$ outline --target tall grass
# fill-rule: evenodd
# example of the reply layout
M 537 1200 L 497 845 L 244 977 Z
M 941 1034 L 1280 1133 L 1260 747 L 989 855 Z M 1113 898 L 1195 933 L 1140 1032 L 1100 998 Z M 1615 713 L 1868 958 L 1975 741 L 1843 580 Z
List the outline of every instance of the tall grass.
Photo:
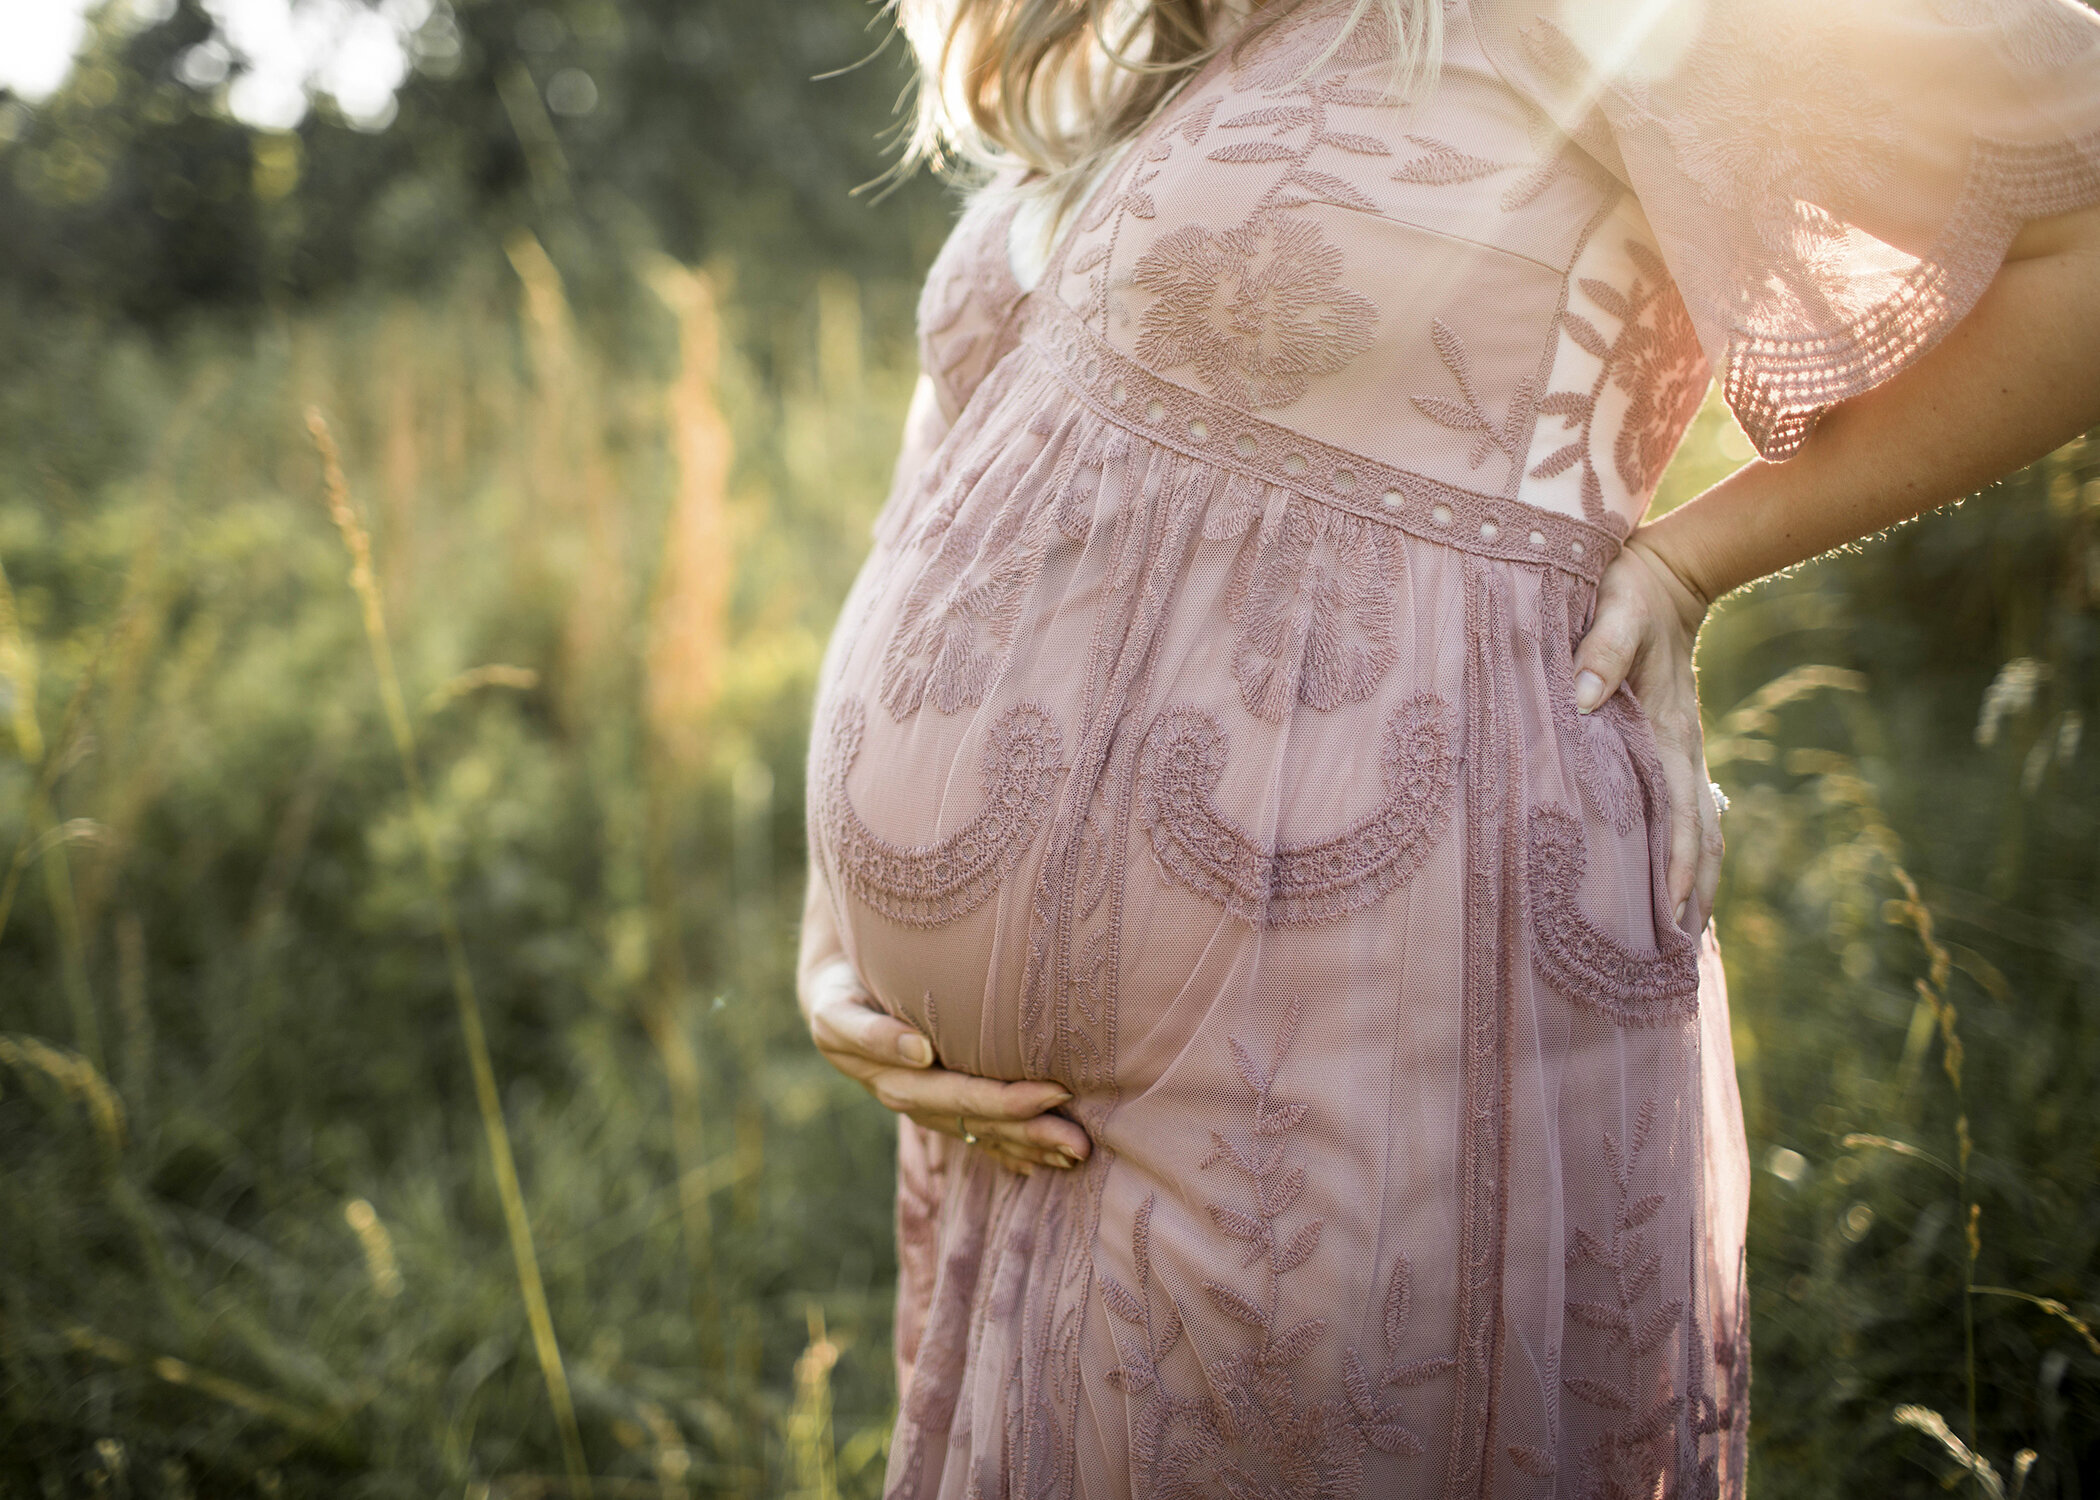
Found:
M 520 237 L 501 261 L 418 303 L 355 304 L 154 348 L 0 311 L 16 351 L 62 334 L 93 346 L 0 382 L 0 914 L 0 1495 L 872 1496 L 890 1421 L 888 1136 L 879 1112 L 808 1049 L 789 998 L 807 702 L 822 642 L 881 499 L 912 374 L 903 289 L 826 279 L 800 322 L 746 322 L 726 269 L 644 264 L 629 296 L 579 314 L 545 249 Z M 1761 1495 L 1934 1494 L 1944 1479 L 2031 1496 L 2085 1494 L 2095 1481 L 2100 1146 L 2096 775 L 2077 728 L 2094 711 L 2095 453 L 2077 445 L 1986 501 L 1726 605 L 1704 648 L 1715 772 L 1735 797 L 1722 925 L 1755 1161 L 1755 1482 Z M 1724 416 L 1704 415 L 1671 477 L 1677 495 L 1740 459 Z M 324 412 L 333 465 L 316 456 L 307 407 Z
M 484 1494 L 774 1493 L 810 1472 L 870 1493 L 886 1423 L 887 1209 L 873 1190 L 887 1159 L 852 1090 L 793 1044 L 784 986 L 797 901 L 799 741 L 820 636 L 880 496 L 909 377 L 901 343 L 867 336 L 850 283 L 829 291 L 821 346 L 861 363 L 849 401 L 821 373 L 819 329 L 724 336 L 708 276 L 663 262 L 626 318 L 638 336 L 616 361 L 581 331 L 551 260 L 521 239 L 504 265 L 424 306 L 350 307 L 241 338 L 205 330 L 181 350 L 111 347 L 90 389 L 61 392 L 141 437 L 145 461 L 110 462 L 68 494 L 39 483 L 39 422 L 17 410 L 1 464 L 20 462 L 0 517 L 0 661 L 13 754 L 0 764 L 0 850 L 12 856 L 14 913 L 0 939 L 1 1492 Z M 744 350 L 792 365 L 804 339 L 806 376 L 762 383 Z M 731 423 L 751 435 L 732 474 Z

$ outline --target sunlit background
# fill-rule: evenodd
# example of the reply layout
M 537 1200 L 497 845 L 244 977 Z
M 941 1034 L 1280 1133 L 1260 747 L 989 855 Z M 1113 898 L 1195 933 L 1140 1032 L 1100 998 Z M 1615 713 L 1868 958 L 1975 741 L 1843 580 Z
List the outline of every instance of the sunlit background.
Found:
M 840 0 L 0 0 L 0 1087 L 0 1496 L 873 1496 L 891 1417 L 889 1131 L 882 1113 L 809 1051 L 790 998 L 807 703 L 822 643 L 883 494 L 914 372 L 912 304 L 957 200 L 926 178 L 876 193 L 902 62 L 873 7 Z M 1713 770 L 1734 798 L 1721 924 L 1755 1165 L 1753 1487 L 1761 1497 L 2100 1492 L 2100 786 L 2086 726 L 2100 702 L 2100 450 L 2083 441 L 1964 506 L 1726 603 L 1701 648 Z M 1709 403 L 1664 486 L 1674 504 L 1749 455 L 1731 420 Z

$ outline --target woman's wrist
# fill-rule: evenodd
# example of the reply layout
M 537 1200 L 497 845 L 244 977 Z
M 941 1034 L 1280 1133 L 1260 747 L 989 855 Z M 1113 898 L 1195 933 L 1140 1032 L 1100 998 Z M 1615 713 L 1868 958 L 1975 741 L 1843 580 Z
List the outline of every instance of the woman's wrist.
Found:
M 1653 528 L 1644 527 L 1635 529 L 1621 549 L 1636 558 L 1647 567 L 1670 604 L 1687 640 L 1695 640 L 1712 603 L 1712 598 L 1699 583 L 1696 577 L 1672 551 L 1671 540 L 1667 535 L 1652 535 Z

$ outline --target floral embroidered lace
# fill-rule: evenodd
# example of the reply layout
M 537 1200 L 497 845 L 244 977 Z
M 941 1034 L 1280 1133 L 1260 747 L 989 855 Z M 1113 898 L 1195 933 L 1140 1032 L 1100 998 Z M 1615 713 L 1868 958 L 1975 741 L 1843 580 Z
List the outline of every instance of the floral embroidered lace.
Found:
M 1083 1170 L 1019 1177 L 907 1122 L 900 1141 L 900 1409 L 887 1486 L 898 1497 L 1740 1496 L 1749 1373 L 1742 1249 L 1748 1173 L 1717 951 L 1668 920 L 1666 795 L 1650 728 L 1629 695 L 1577 715 L 1570 654 L 1611 560 L 1716 372 L 1745 430 L 1773 457 L 1798 445 L 1821 409 L 1901 369 L 1972 305 L 2023 220 L 2100 199 L 2100 24 L 2067 0 L 1687 0 L 1639 38 L 1607 0 L 1450 0 L 1442 79 L 1412 103 L 1388 97 L 1379 15 L 1338 36 L 1347 5 L 1313 0 L 1253 45 L 1221 56 L 1122 154 L 1023 288 L 1008 261 L 1011 197 L 975 199 L 934 267 L 920 310 L 930 390 L 821 674 L 808 793 L 813 865 L 842 948 L 884 1006 L 924 1030 L 951 1068 L 1060 1081 L 1098 1148 Z

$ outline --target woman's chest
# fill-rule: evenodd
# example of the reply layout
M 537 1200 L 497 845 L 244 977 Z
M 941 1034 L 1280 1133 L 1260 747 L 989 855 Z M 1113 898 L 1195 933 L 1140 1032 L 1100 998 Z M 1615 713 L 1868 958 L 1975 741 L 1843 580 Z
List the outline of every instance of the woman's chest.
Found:
M 1032 321 L 1061 318 L 1099 346 L 1203 400 L 1440 483 L 1606 523 L 1635 521 L 1706 384 L 1705 365 L 1641 213 L 1622 185 L 1505 83 L 1473 37 L 1463 5 L 1451 7 L 1440 75 L 1412 102 L 1392 96 L 1393 44 L 1376 11 L 1338 39 L 1347 6 L 1315 4 L 1212 64 L 1106 172 L 1071 220 L 1051 235 L 1040 283 L 1025 294 L 1012 268 L 1035 260 L 1033 216 L 1008 198 L 981 197 L 963 217 L 928 286 L 920 330 L 928 369 L 958 412 L 973 386 L 1020 338 L 1024 298 Z M 1224 427 L 1206 415 L 1190 431 Z

